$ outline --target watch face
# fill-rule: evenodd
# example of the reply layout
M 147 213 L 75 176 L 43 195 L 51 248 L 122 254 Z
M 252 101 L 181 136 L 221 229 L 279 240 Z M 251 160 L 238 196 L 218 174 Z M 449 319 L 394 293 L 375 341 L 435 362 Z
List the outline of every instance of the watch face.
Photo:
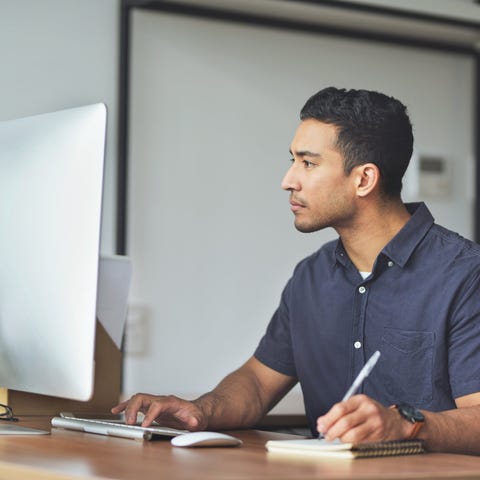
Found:
M 425 418 L 424 416 L 419 410 L 412 406 L 404 403 L 397 404 L 397 408 L 401 415 L 408 420 L 413 423 L 422 422 L 426 419 Z

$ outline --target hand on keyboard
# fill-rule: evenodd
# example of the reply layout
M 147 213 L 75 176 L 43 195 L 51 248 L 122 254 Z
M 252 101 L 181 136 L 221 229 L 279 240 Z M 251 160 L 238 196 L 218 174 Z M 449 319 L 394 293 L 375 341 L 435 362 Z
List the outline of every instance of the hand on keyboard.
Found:
M 155 421 L 160 425 L 178 429 L 184 429 L 192 431 L 207 429 L 207 419 L 204 413 L 194 402 L 188 401 L 172 395 L 166 396 L 160 396 L 145 394 L 136 394 L 129 399 L 112 408 L 111 412 L 115 414 L 125 412 L 125 422 L 131 425 L 136 424 L 138 413 L 142 413 L 145 415 L 141 425 L 143 427 L 148 427 Z

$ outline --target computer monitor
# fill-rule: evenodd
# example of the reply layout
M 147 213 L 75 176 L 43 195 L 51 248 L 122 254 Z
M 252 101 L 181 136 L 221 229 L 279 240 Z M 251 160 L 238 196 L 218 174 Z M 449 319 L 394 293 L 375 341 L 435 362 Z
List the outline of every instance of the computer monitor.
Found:
M 0 386 L 15 390 L 85 401 L 91 397 L 93 387 L 97 289 L 106 122 L 106 107 L 101 103 L 56 112 L 0 122 Z

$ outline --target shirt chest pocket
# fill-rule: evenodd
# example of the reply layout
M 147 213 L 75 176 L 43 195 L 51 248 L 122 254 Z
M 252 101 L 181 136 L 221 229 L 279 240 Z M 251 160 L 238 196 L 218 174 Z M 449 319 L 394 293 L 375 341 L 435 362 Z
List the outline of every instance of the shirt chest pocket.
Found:
M 383 366 L 382 371 L 383 382 L 387 393 L 391 398 L 393 403 L 404 402 L 414 405 L 424 405 L 432 401 L 432 381 L 434 342 L 434 332 L 404 330 L 385 327 L 383 332 L 381 349 Z

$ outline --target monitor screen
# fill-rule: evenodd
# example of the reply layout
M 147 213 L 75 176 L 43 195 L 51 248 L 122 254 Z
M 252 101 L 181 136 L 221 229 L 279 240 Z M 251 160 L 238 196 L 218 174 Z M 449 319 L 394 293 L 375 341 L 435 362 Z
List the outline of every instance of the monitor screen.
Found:
M 84 401 L 91 397 L 93 384 L 96 311 L 106 120 L 106 107 L 101 103 L 29 117 L 0 122 L 0 387 Z

